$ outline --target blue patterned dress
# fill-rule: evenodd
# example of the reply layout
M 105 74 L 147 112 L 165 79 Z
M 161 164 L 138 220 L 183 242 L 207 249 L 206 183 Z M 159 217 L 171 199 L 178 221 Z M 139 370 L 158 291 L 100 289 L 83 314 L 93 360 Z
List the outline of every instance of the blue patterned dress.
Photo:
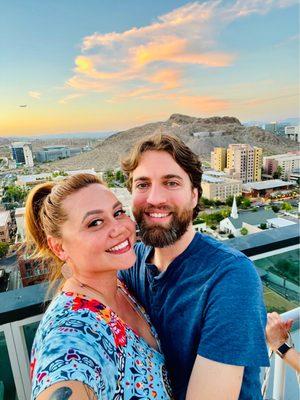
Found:
M 52 302 L 48 308 L 38 328 L 32 349 L 31 360 L 32 395 L 33 400 L 43 391 L 53 384 L 62 381 L 73 380 L 82 382 L 91 388 L 99 400 L 121 400 L 156 399 L 166 400 L 171 398 L 170 389 L 164 363 L 164 358 L 161 352 L 154 349 L 125 323 L 108 307 L 98 301 L 85 296 L 68 292 L 61 292 Z M 133 303 L 149 323 L 149 319 L 144 311 L 127 292 Z M 150 324 L 152 332 L 157 340 L 157 335 Z M 122 290 L 126 290 L 122 284 Z

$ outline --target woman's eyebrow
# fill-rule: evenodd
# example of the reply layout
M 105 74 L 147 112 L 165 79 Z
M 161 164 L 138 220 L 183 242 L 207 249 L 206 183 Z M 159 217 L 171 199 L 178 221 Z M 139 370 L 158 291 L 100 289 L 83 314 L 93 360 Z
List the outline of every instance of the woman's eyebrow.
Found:
M 95 214 L 99 214 L 104 213 L 104 210 L 100 209 L 94 209 L 96 210 L 91 210 L 85 213 L 84 218 L 83 216 L 82 223 L 83 223 L 86 218 L 91 215 Z M 119 201 L 118 201 L 113 205 L 112 209 L 114 209 L 119 206 L 122 206 L 122 203 Z

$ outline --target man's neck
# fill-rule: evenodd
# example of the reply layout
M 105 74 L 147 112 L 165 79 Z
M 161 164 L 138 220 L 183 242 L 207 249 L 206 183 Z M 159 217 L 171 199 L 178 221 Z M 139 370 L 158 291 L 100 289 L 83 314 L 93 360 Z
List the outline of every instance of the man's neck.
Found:
M 165 271 L 173 260 L 186 250 L 186 249 L 192 241 L 195 235 L 195 232 L 192 224 L 190 224 L 189 228 L 181 238 L 172 245 L 162 248 L 155 248 L 151 261 L 158 269 L 161 272 Z

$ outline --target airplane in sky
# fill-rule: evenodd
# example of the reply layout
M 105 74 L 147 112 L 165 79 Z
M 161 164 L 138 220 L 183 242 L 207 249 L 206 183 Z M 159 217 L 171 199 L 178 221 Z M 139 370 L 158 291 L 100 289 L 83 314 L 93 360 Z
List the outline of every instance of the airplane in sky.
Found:
M 19 105 L 19 107 L 23 107 L 21 108 L 26 107 L 27 107 L 27 104 L 23 104 L 25 105 Z

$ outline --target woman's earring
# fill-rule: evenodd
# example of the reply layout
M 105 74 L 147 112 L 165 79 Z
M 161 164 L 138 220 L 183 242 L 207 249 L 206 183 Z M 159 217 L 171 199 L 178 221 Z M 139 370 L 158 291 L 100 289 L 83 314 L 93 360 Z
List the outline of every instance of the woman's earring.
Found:
M 66 263 L 64 263 L 61 268 L 61 272 L 64 278 L 67 279 L 71 278 L 73 274 L 72 270 L 68 264 Z

